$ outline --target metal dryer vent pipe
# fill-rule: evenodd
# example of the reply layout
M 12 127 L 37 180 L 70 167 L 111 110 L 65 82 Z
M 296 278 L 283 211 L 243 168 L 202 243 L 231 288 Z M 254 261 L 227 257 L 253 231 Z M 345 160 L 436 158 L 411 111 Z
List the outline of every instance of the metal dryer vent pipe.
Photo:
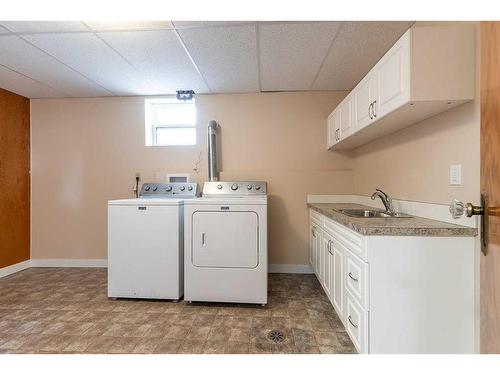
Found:
M 210 120 L 208 124 L 208 177 L 209 181 L 219 181 L 219 172 L 217 164 L 217 128 L 219 127 L 218 123 L 214 120 Z

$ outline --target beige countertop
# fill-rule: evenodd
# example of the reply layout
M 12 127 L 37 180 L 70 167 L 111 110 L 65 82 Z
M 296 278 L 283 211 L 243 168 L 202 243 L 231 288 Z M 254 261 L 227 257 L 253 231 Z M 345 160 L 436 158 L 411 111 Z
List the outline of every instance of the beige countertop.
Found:
M 473 236 L 477 236 L 477 229 L 473 228 L 425 218 L 415 216 L 410 218 L 362 218 L 349 216 L 342 213 L 338 210 L 345 209 L 373 209 L 375 208 L 353 203 L 308 203 L 308 207 L 333 220 L 363 235 L 370 236 Z

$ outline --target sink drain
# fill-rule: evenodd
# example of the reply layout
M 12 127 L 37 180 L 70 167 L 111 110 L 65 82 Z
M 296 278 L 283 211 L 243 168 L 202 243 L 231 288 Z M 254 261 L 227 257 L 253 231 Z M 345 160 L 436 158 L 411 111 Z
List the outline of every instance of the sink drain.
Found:
M 268 338 L 272 341 L 276 343 L 284 342 L 285 338 L 284 334 L 280 331 L 276 330 L 273 330 L 268 333 Z

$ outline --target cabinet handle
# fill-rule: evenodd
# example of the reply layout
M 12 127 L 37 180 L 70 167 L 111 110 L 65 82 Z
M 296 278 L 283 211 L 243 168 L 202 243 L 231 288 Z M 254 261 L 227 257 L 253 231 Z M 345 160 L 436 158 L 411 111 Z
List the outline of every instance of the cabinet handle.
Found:
M 374 118 L 378 117 L 377 116 L 375 109 L 375 104 L 377 103 L 376 99 L 372 104 L 372 110 Z
M 372 112 L 373 107 L 373 103 L 370 103 L 368 110 L 368 112 L 370 119 L 373 119 Z
M 203 233 L 201 235 L 201 244 L 204 248 L 206 245 L 206 235 L 207 234 Z
M 331 246 L 333 242 L 330 240 L 328 242 L 328 252 L 331 254 L 329 255 L 333 255 L 331 251 Z
M 355 328 L 358 328 L 358 324 L 353 323 L 353 322 L 350 315 L 349 314 L 348 319 L 349 323 Z
M 312 230 L 312 235 L 315 239 L 316 238 L 316 234 L 315 227 L 313 227 Z
M 358 282 L 359 279 L 354 277 L 353 276 L 351 272 L 349 272 L 348 275 L 353 281 Z

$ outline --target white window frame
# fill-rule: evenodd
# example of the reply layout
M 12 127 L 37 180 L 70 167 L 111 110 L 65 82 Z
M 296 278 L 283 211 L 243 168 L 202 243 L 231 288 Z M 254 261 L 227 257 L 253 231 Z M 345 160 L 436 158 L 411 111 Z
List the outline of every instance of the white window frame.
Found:
M 176 146 L 191 146 L 196 145 L 196 121 L 192 124 L 155 124 L 153 117 L 153 112 L 151 108 L 151 104 L 185 104 L 174 96 L 169 96 L 167 97 L 158 97 L 145 99 L 145 145 L 148 146 L 171 147 Z M 194 129 L 195 133 L 195 138 L 194 143 L 173 145 L 167 144 L 158 144 L 157 139 L 157 130 L 162 128 L 173 129 Z M 195 98 L 185 103 L 188 104 L 195 105 Z

